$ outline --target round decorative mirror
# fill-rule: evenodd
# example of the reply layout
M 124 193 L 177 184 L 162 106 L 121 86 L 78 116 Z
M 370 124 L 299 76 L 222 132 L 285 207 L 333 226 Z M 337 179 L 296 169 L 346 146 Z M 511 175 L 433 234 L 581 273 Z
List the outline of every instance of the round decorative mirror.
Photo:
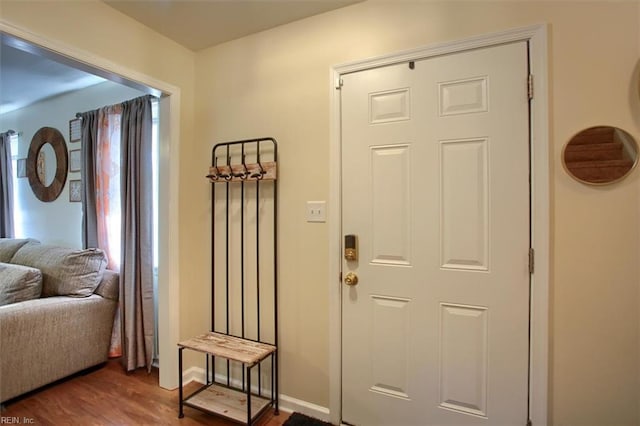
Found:
M 59 196 L 63 189 L 67 178 L 68 158 L 67 149 L 64 137 L 58 130 L 50 127 L 41 127 L 34 135 L 30 144 L 26 164 L 28 180 L 32 190 L 38 199 L 44 202 L 50 202 L 55 200 Z
M 45 143 L 41 148 L 38 155 L 37 172 L 38 177 L 41 183 L 46 187 L 50 186 L 52 184 L 55 177 L 56 168 L 52 167 L 58 163 L 55 156 L 55 152 L 51 143 Z
M 628 133 L 620 128 L 609 126 L 596 126 L 581 131 L 572 137 L 565 147 L 562 158 L 566 171 L 577 180 L 583 183 L 595 185 L 603 185 L 619 181 L 628 175 L 634 168 L 638 161 L 638 146 L 634 138 Z

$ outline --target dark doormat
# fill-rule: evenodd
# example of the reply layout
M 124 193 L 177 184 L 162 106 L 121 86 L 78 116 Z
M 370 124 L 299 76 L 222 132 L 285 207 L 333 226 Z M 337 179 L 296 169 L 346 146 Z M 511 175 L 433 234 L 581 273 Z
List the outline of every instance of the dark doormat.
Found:
M 283 426 L 331 426 L 331 424 L 311 417 L 305 415 L 300 413 L 295 412 L 284 422 Z

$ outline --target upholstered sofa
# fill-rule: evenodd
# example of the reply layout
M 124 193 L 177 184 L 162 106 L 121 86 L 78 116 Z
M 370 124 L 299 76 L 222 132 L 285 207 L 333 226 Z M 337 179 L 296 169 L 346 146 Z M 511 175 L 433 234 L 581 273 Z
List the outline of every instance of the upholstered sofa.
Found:
M 0 239 L 0 403 L 72 374 L 107 361 L 114 318 L 118 296 L 119 276 L 106 268 L 106 258 L 104 252 L 97 249 L 77 250 L 41 244 L 35 240 L 19 239 Z

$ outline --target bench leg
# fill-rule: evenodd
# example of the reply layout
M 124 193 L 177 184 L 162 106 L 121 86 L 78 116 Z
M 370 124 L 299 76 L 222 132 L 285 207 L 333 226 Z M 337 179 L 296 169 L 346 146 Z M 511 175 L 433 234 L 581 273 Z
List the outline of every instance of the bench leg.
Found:
M 183 349 L 185 348 L 180 347 L 179 350 L 178 366 L 179 372 L 178 379 L 179 377 L 179 413 L 178 418 L 180 419 L 184 417 L 183 408 L 183 376 L 182 372 L 183 366 Z

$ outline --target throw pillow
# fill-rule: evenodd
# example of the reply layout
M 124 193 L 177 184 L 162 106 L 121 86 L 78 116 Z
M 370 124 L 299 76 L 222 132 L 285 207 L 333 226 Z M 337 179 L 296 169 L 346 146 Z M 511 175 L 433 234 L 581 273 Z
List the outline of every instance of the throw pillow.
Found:
M 0 263 L 0 306 L 24 301 L 39 298 L 41 294 L 42 286 L 42 273 L 37 269 L 24 266 L 4 263 Z
M 18 250 L 30 241 L 37 242 L 37 240 L 29 239 L 0 238 L 0 262 L 5 263 L 10 263 L 12 258 L 17 251 Z
M 33 267 L 42 271 L 43 277 L 42 297 L 59 296 L 84 297 L 90 296 L 101 281 L 107 262 L 105 252 L 99 249 L 91 249 L 79 250 L 55 246 L 39 244 L 27 244 L 18 250 L 12 259 L 12 263 Z

